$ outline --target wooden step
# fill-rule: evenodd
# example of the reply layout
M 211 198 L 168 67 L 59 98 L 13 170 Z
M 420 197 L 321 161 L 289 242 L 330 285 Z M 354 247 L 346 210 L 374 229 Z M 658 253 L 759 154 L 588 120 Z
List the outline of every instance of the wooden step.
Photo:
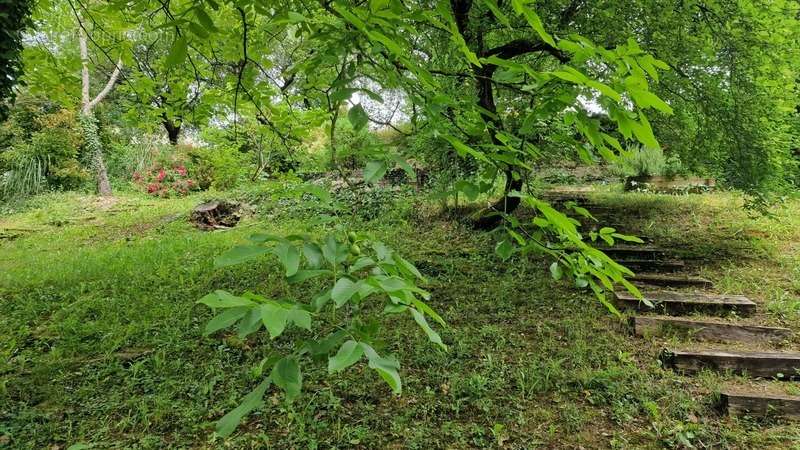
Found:
M 717 371 L 730 371 L 738 375 L 746 375 L 752 377 L 774 378 L 784 380 L 800 378 L 800 353 L 778 352 L 750 352 L 711 350 L 703 351 L 681 350 L 664 350 L 660 358 L 665 367 L 689 374 L 693 374 L 705 369 L 709 369 Z
M 661 316 L 636 316 L 629 319 L 630 324 L 636 336 L 650 336 L 674 332 L 697 340 L 749 342 L 780 342 L 789 339 L 792 334 L 791 330 L 785 328 L 743 325 Z
M 757 392 L 745 392 L 723 391 L 720 394 L 720 405 L 723 411 L 729 415 L 734 416 L 748 415 L 758 417 L 780 417 L 800 420 L 800 396 L 795 396 L 768 394 Z
M 686 267 L 684 261 L 671 259 L 654 259 L 632 258 L 622 258 L 617 260 L 618 263 L 630 269 L 635 272 L 656 272 L 660 273 L 665 272 L 677 272 L 682 270 Z
M 653 309 L 626 291 L 614 291 L 617 300 L 626 306 L 641 311 L 655 311 L 669 315 L 673 315 L 694 312 L 700 312 L 708 314 L 722 314 L 734 311 L 743 316 L 754 313 L 757 305 L 745 296 L 719 295 L 696 293 L 689 293 L 666 291 L 643 291 L 642 296 L 654 305 Z
M 709 289 L 713 287 L 713 282 L 704 278 L 685 275 L 676 275 L 645 273 L 637 273 L 630 281 L 637 283 L 667 287 L 696 287 L 705 289 Z

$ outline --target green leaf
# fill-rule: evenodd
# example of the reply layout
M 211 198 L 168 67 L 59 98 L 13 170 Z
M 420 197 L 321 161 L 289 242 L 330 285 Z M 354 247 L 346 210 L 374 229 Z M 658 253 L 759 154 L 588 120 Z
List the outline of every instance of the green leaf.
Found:
M 614 233 L 611 235 L 615 238 L 628 242 L 640 243 L 644 243 L 644 241 L 640 238 L 636 236 L 630 235 L 626 235 L 618 233 Z
M 379 284 L 382 289 L 387 292 L 394 292 L 407 289 L 409 288 L 409 284 L 404 279 L 394 276 L 379 280 Z
M 388 7 L 389 3 L 389 0 L 370 0 L 369 2 L 370 10 L 374 13 L 384 9 Z
M 245 316 L 239 323 L 238 332 L 238 338 L 243 339 L 259 330 L 262 325 L 261 314 L 260 308 L 250 308 L 249 312 Z
M 388 358 L 380 357 L 376 351 L 372 347 L 367 344 L 362 342 L 360 344 L 369 361 L 369 367 L 376 371 L 390 387 L 394 393 L 399 394 L 402 390 L 402 383 L 398 372 L 399 364 L 394 358 Z
M 385 174 L 388 168 L 385 161 L 369 161 L 366 166 L 363 174 L 365 182 L 370 183 L 375 183 L 381 179 Z
M 270 378 L 266 378 L 252 391 L 244 397 L 242 403 L 233 410 L 223 416 L 220 420 L 216 422 L 215 430 L 216 434 L 222 437 L 227 437 L 235 430 L 247 414 L 263 405 L 263 398 L 271 383 Z
M 563 276 L 563 272 L 561 267 L 558 262 L 554 262 L 550 265 L 550 269 L 551 275 L 555 280 L 560 280 Z
M 630 123 L 634 135 L 644 146 L 652 148 L 660 148 L 659 144 L 653 133 L 653 131 L 646 117 L 641 110 L 639 114 L 641 120 L 640 122 L 632 121 Z
M 629 92 L 635 103 L 641 108 L 647 108 L 651 107 L 667 114 L 672 114 L 673 110 L 669 105 L 652 92 L 644 90 L 634 89 L 630 89 Z
M 263 233 L 256 233 L 248 237 L 248 240 L 257 243 L 272 242 L 270 241 L 279 242 L 284 242 L 285 238 L 274 235 Z
M 311 316 L 309 312 L 302 309 L 296 308 L 288 311 L 287 320 L 292 323 L 299 327 L 310 331 L 311 327 Z
M 280 306 L 269 304 L 265 304 L 260 306 L 261 314 L 261 319 L 268 331 L 272 340 L 282 334 L 286 326 L 288 318 L 288 310 Z
M 295 246 L 287 243 L 283 243 L 276 246 L 274 250 L 275 253 L 284 267 L 286 276 L 289 277 L 297 273 L 300 262 L 300 254 Z
M 244 307 L 233 308 L 227 309 L 209 321 L 205 328 L 204 333 L 207 336 L 221 329 L 229 327 L 245 316 L 250 310 L 250 308 Z
M 403 258 L 397 254 L 393 254 L 392 256 L 395 262 L 405 271 L 423 281 L 425 281 L 425 278 L 417 268 L 417 267 L 407 260 Z
M 348 112 L 348 119 L 353 127 L 356 131 L 360 130 L 366 126 L 368 122 L 368 116 L 360 103 L 350 108 Z
M 213 21 L 207 13 L 203 7 L 197 7 L 194 9 L 194 13 L 201 25 L 205 28 L 207 32 L 212 32 L 217 31 Z
M 477 198 L 480 193 L 479 187 L 472 183 L 465 180 L 461 180 L 456 182 L 454 187 L 458 191 L 464 193 L 468 200 L 473 201 Z
M 218 290 L 213 293 L 208 294 L 196 302 L 201 303 L 213 308 L 231 308 L 245 306 L 251 306 L 255 304 L 252 301 L 242 297 L 238 297 L 231 294 L 226 291 Z
M 296 359 L 292 357 L 285 357 L 277 362 L 271 373 L 270 378 L 274 384 L 285 391 L 287 401 L 291 402 L 300 395 L 302 387 L 302 377 L 298 363 Z
M 338 280 L 331 291 L 331 297 L 335 302 L 337 307 L 341 306 L 349 300 L 359 289 L 359 285 L 348 278 L 344 277 Z
M 315 270 L 299 270 L 293 275 L 288 277 L 287 280 L 290 283 L 298 283 L 309 279 L 328 274 L 332 274 L 333 272 L 329 270 L 321 269 L 317 269 Z
M 347 336 L 347 330 L 339 330 L 330 334 L 324 338 L 317 341 L 313 340 L 306 342 L 306 347 L 312 356 L 318 356 L 329 355 L 332 350 Z
M 505 261 L 509 259 L 513 253 L 514 248 L 510 241 L 506 239 L 498 242 L 495 248 L 495 253 L 499 256 Z
M 407 160 L 402 157 L 398 156 L 394 156 L 393 158 L 397 165 L 406 173 L 409 178 L 413 178 L 416 177 L 416 173 L 412 166 L 408 162 Z
M 187 54 L 188 43 L 184 36 L 178 36 L 174 41 L 166 59 L 165 65 L 168 69 L 176 66 L 183 63 L 186 58 Z
M 308 242 L 303 245 L 303 254 L 308 262 L 309 266 L 314 269 L 321 267 L 323 260 L 323 256 L 322 251 L 317 243 Z
M 525 4 L 524 0 L 512 0 L 513 7 L 518 14 L 522 14 L 526 19 L 529 24 L 540 37 L 545 42 L 551 46 L 556 48 L 556 43 L 550 34 L 545 30 L 541 20 L 536 12 Z
M 349 340 L 343 343 L 337 354 L 329 358 L 328 365 L 328 373 L 335 373 L 343 370 L 355 364 L 364 354 L 363 348 L 355 340 Z
M 289 11 L 288 14 L 288 18 L 290 22 L 290 23 L 295 24 L 303 22 L 307 20 L 305 16 L 301 14 L 294 11 Z
M 485 154 L 481 152 L 475 150 L 465 144 L 459 140 L 451 136 L 447 135 L 443 135 L 442 137 L 449 142 L 460 156 L 470 155 L 479 160 L 488 163 L 489 161 Z
M 423 330 L 426 334 L 430 341 L 440 346 L 442 349 L 447 350 L 447 346 L 443 343 L 441 338 L 439 334 L 431 328 L 424 316 L 424 315 L 417 310 L 413 308 L 409 308 L 409 309 L 415 321 Z
M 191 21 L 188 25 L 189 30 L 196 35 L 201 38 L 206 39 L 210 36 L 208 32 L 203 27 L 196 23 L 192 22 Z
M 239 264 L 246 261 L 252 260 L 271 251 L 270 248 L 259 246 L 247 245 L 249 246 L 236 246 L 216 258 L 214 264 L 218 268 Z
M 510 22 L 508 18 L 502 11 L 495 0 L 483 0 L 483 2 L 490 10 L 493 14 L 498 20 L 503 25 L 510 28 L 511 26 Z
M 363 256 L 359 257 L 349 269 L 349 273 L 353 273 L 375 265 L 376 263 L 372 258 Z

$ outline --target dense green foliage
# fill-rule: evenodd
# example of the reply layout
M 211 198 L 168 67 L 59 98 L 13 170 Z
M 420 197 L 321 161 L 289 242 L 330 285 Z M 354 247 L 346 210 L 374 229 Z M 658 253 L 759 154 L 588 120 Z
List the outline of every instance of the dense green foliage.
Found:
M 320 236 L 299 225 L 278 236 L 258 233 L 216 259 L 219 268 L 235 263 L 257 264 L 271 254 L 284 266 L 280 292 L 230 291 L 216 285 L 199 301 L 216 310 L 206 334 L 221 333 L 234 326 L 241 341 L 264 328 L 274 342 L 255 370 L 253 391 L 217 424 L 217 433 L 226 437 L 276 386 L 291 402 L 302 390 L 304 374 L 320 362 L 333 374 L 364 360 L 397 393 L 402 383 L 399 361 L 384 351 L 385 335 L 398 327 L 398 316 L 416 323 L 431 342 L 447 349 L 428 321 L 447 323 L 427 303 L 433 296 L 418 286 L 425 278 L 404 256 L 360 230 L 365 221 L 384 219 L 394 201 L 414 188 L 432 190 L 445 207 L 467 204 L 476 228 L 489 231 L 495 255 L 505 262 L 529 256 L 547 257 L 551 279 L 568 279 L 619 316 L 607 295 L 616 285 L 640 294 L 625 278 L 633 274 L 594 245 L 642 241 L 601 223 L 588 232 L 577 218 L 597 222 L 590 211 L 570 203 L 562 212 L 540 198 L 530 184 L 537 166 L 567 160 L 606 165 L 622 176 L 693 173 L 713 176 L 759 200 L 791 191 L 800 179 L 800 94 L 800 8 L 794 1 L 602 1 L 456 0 L 282 1 L 210 0 L 78 2 L 71 0 L 42 0 L 32 15 L 38 27 L 23 53 L 27 97 L 46 98 L 47 109 L 29 110 L 19 103 L 4 126 L 0 163 L 4 196 L 14 199 L 45 190 L 81 189 L 94 174 L 101 195 L 111 195 L 111 184 L 162 198 L 186 196 L 197 190 L 228 191 L 276 179 L 291 185 L 270 197 L 294 206 L 297 215 L 330 227 Z M 414 180 L 414 187 L 389 187 Z M 512 214 L 521 205 L 529 214 Z M 312 287 L 293 290 L 302 281 Z
M 30 17 L 33 0 L 1 0 L 0 5 L 0 47 L 0 119 L 5 119 L 8 111 L 8 99 L 13 101 L 14 95 L 13 87 L 18 83 L 22 70 L 21 52 L 23 45 L 23 32 L 31 25 Z

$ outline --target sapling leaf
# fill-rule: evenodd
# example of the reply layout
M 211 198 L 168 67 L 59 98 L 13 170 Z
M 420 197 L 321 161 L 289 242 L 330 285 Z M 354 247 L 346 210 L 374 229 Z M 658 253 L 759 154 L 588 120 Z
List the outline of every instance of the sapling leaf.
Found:
M 275 385 L 283 389 L 286 395 L 286 399 L 290 402 L 299 396 L 302 388 L 302 377 L 297 359 L 293 357 L 285 357 L 278 361 L 273 368 L 270 378 Z
M 236 246 L 225 252 L 216 258 L 214 264 L 217 268 L 229 266 L 252 260 L 271 251 L 271 249 L 266 247 L 251 245 L 243 246 Z
M 550 269 L 551 275 L 555 280 L 559 280 L 563 277 L 563 272 L 561 267 L 558 262 L 554 262 L 550 265 Z
M 288 311 L 287 320 L 291 322 L 297 326 L 306 330 L 311 330 L 311 316 L 309 312 L 305 310 L 297 308 L 295 308 Z
M 286 326 L 288 318 L 288 310 L 280 306 L 269 304 L 265 304 L 260 307 L 262 321 L 267 329 L 272 339 L 274 339 L 282 334 Z
M 227 328 L 235 323 L 247 314 L 251 310 L 246 307 L 238 307 L 224 310 L 224 311 L 216 316 L 206 324 L 204 335 L 209 335 L 221 329 Z
M 514 248 L 510 241 L 505 239 L 496 244 L 495 249 L 495 253 L 504 261 L 508 260 L 514 252 Z
M 290 277 L 296 274 L 298 270 L 300 262 L 300 254 L 296 247 L 288 243 L 283 243 L 276 246 L 274 250 L 275 253 L 284 267 L 286 276 Z
M 238 426 L 246 415 L 263 404 L 263 398 L 271 383 L 270 378 L 266 378 L 251 392 L 245 397 L 240 405 L 228 413 L 216 422 L 215 432 L 218 436 L 225 437 L 229 436 Z
M 308 263 L 308 267 L 312 269 L 317 269 L 321 267 L 323 260 L 323 256 L 322 249 L 315 243 L 311 242 L 307 242 L 303 244 L 303 254 L 306 259 Z
M 249 335 L 259 330 L 262 325 L 261 314 L 260 308 L 250 308 L 249 312 L 244 317 L 239 323 L 238 332 L 238 338 L 243 339 Z
M 355 130 L 357 131 L 365 127 L 369 119 L 367 114 L 360 103 L 350 108 L 348 112 L 348 119 Z
M 439 334 L 434 330 L 430 326 L 422 313 L 417 310 L 413 308 L 409 308 L 409 312 L 410 311 L 415 321 L 426 334 L 430 341 L 440 346 L 442 349 L 447 350 L 447 346 L 443 343 L 441 338 Z
M 331 291 L 331 297 L 334 301 L 337 307 L 341 306 L 349 300 L 359 289 L 359 285 L 348 278 L 344 277 L 338 280 Z
M 372 347 L 367 344 L 362 342 L 360 345 L 368 359 L 370 368 L 374 369 L 386 382 L 390 387 L 394 393 L 399 394 L 402 390 L 402 383 L 398 372 L 399 364 L 396 359 L 389 357 L 381 357 Z
M 337 354 L 329 358 L 328 367 L 328 372 L 333 373 L 341 371 L 354 364 L 363 356 L 364 352 L 359 343 L 353 340 L 349 340 L 343 343 Z
M 226 291 L 218 290 L 213 293 L 208 294 L 196 302 L 201 303 L 213 308 L 231 308 L 245 306 L 251 306 L 255 304 L 252 301 L 242 297 L 238 297 L 231 294 Z
M 375 183 L 380 180 L 384 176 L 388 169 L 388 167 L 385 161 L 369 161 L 366 166 L 363 173 L 364 179 L 366 183 Z
M 288 277 L 287 280 L 290 283 L 298 283 L 304 281 L 324 275 L 328 275 L 334 273 L 329 270 L 320 269 L 315 270 L 299 270 L 293 275 Z

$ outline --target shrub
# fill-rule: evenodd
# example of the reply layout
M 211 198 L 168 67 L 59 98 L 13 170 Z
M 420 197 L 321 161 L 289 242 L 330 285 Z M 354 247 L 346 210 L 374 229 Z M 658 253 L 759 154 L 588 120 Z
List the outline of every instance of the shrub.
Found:
M 133 176 L 135 182 L 143 187 L 148 194 L 164 198 L 187 195 L 190 191 L 197 189 L 197 183 L 189 177 L 186 167 L 182 165 L 176 165 L 171 167 L 167 166 L 157 166 L 150 169 L 143 173 L 135 172 Z
M 0 169 L 2 173 L 0 180 L 0 187 L 3 197 L 23 196 L 37 193 L 47 188 L 63 190 L 78 188 L 90 179 L 90 174 L 81 163 L 83 140 L 75 112 L 64 110 L 37 115 L 29 109 L 24 109 L 4 126 L 4 141 L 10 143 L 9 147 L 0 154 Z M 34 123 L 20 124 L 23 118 L 31 119 Z
M 372 220 L 384 214 L 393 208 L 395 202 L 401 191 L 395 189 L 369 185 L 367 184 L 360 184 L 352 187 L 340 186 L 334 190 L 333 195 L 334 200 L 339 203 L 345 214 L 349 212 L 364 220 Z
M 636 145 L 622 153 L 611 166 L 611 171 L 616 175 L 623 177 L 651 176 L 664 175 L 666 160 L 662 150 L 659 148 L 649 148 Z
M 188 149 L 187 154 L 193 168 L 200 189 L 206 189 L 227 190 L 235 187 L 246 178 L 249 166 L 247 154 L 239 152 L 236 148 L 219 146 L 217 147 L 204 148 L 198 147 Z

